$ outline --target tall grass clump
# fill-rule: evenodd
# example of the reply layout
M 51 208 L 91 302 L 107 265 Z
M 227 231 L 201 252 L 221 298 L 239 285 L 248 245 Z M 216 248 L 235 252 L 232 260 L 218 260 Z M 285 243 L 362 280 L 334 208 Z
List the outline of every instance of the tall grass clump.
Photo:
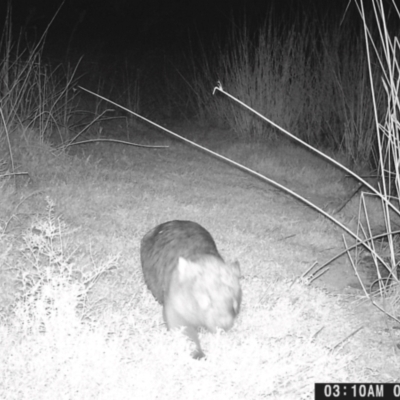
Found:
M 271 24 L 266 24 L 254 36 L 246 28 L 239 32 L 233 32 L 229 41 L 229 46 L 222 51 L 217 71 L 219 80 L 242 100 L 258 111 L 269 116 L 273 121 L 279 121 L 279 125 L 295 132 L 299 135 L 304 131 L 304 120 L 302 116 L 306 112 L 305 108 L 309 103 L 311 93 L 307 91 L 312 86 L 308 83 L 315 80 L 315 73 L 309 64 L 311 59 L 307 57 L 308 37 L 304 31 L 299 34 L 294 27 L 286 33 L 282 33 Z M 243 135 L 248 138 L 257 138 L 274 135 L 263 122 L 238 109 L 230 103 L 216 101 L 217 111 L 230 128 L 240 136 Z M 319 131 L 318 121 L 314 119 L 311 123 L 314 129 L 307 129 L 308 135 Z
M 111 258 L 95 267 L 84 262 L 85 256 L 76 244 L 73 231 L 56 212 L 54 202 L 46 196 L 46 211 L 33 217 L 30 225 L 23 233 L 13 249 L 1 254 L 4 264 L 1 269 L 2 287 L 0 297 L 0 399 L 58 398 L 63 393 L 79 392 L 78 388 L 84 387 L 86 379 L 81 366 L 91 363 L 90 370 L 97 369 L 96 364 L 90 359 L 98 360 L 99 345 L 109 353 L 103 333 L 92 319 L 101 312 L 100 298 L 97 303 L 87 300 L 98 279 L 116 266 L 116 258 Z M 83 398 L 98 398 L 98 394 L 93 397 L 84 395 Z M 67 374 L 71 379 L 64 379 Z
M 382 222 L 387 240 L 383 246 L 374 236 L 370 225 L 368 194 L 362 196 L 360 202 L 359 235 L 373 247 L 372 258 L 378 276 L 377 287 L 382 295 L 390 282 L 395 284 L 390 287 L 394 290 L 393 302 L 387 302 L 386 305 L 393 307 L 389 310 L 392 316 L 398 315 L 398 284 L 399 246 L 398 235 L 395 231 L 400 221 L 400 129 L 400 102 L 399 98 L 400 76 L 399 52 L 400 46 L 395 30 L 391 31 L 390 26 L 397 26 L 400 21 L 400 13 L 394 1 L 385 4 L 380 0 L 374 0 L 368 4 L 372 5 L 373 14 L 372 23 L 366 12 L 363 0 L 356 1 L 363 23 L 372 96 L 375 133 L 378 147 L 380 184 L 380 198 L 382 213 Z M 385 96 L 386 112 L 381 116 L 379 105 L 382 90 Z M 389 25 L 389 14 L 395 19 L 394 24 Z M 382 255 L 383 262 L 377 259 L 376 254 Z M 380 69 L 375 69 L 375 59 Z M 378 73 L 379 80 L 375 78 Z
M 210 89 L 219 80 L 224 88 L 237 98 L 309 144 L 342 152 L 353 165 L 370 163 L 376 144 L 373 128 L 373 112 L 367 66 L 365 48 L 359 38 L 362 31 L 346 20 L 340 25 L 338 20 L 336 25 L 329 20 L 319 21 L 304 16 L 285 26 L 279 26 L 272 17 L 258 29 L 253 30 L 245 23 L 233 29 L 224 44 L 209 51 L 203 50 L 201 68 L 193 62 L 193 82 L 190 86 L 194 94 L 195 107 L 200 120 L 213 122 L 231 129 L 240 139 L 249 140 L 275 138 L 277 133 L 255 116 L 223 98 L 211 98 Z M 380 107 L 381 100 L 378 96 L 377 103 Z
M 60 134 L 69 126 L 71 117 L 73 113 L 73 101 L 74 95 L 71 89 L 74 81 L 75 69 L 71 68 L 53 67 L 43 61 L 43 51 L 47 29 L 37 43 L 24 42 L 22 33 L 17 40 L 12 35 L 11 11 L 9 11 L 6 18 L 3 31 L 0 40 L 0 100 L 2 137 L 6 134 L 11 135 L 17 128 L 28 127 L 36 131 L 38 140 L 43 142 L 44 138 L 56 133 Z M 14 144 L 19 144 L 17 139 Z
M 324 54 L 322 67 L 322 76 L 329 78 L 330 91 L 327 93 L 329 101 L 324 102 L 326 109 L 324 113 L 327 117 L 325 121 L 327 130 L 326 135 L 330 147 L 345 154 L 350 166 L 355 167 L 370 167 L 377 168 L 377 142 L 375 132 L 375 121 L 370 82 L 370 75 L 368 67 L 368 57 L 363 38 L 362 27 L 350 27 L 348 21 L 341 26 L 341 33 L 337 32 L 329 37 L 329 32 L 324 37 Z M 379 85 L 379 74 L 378 65 L 375 56 L 370 66 L 372 70 L 372 77 L 374 84 L 378 89 L 375 96 L 378 115 L 382 116 L 384 112 L 385 100 L 382 89 Z M 330 118 L 328 111 L 329 107 L 332 111 Z

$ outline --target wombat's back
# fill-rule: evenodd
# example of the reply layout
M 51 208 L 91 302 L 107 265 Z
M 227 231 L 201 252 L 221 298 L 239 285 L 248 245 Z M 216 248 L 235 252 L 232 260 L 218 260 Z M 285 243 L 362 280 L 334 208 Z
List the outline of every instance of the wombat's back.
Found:
M 180 257 L 195 263 L 198 260 L 208 255 L 213 256 L 223 261 L 219 254 L 215 243 L 209 232 L 197 223 L 189 221 L 170 221 L 157 226 L 145 235 L 142 240 L 140 254 L 143 273 L 146 284 L 159 303 L 163 304 L 165 294 L 168 289 L 172 273 L 177 266 Z

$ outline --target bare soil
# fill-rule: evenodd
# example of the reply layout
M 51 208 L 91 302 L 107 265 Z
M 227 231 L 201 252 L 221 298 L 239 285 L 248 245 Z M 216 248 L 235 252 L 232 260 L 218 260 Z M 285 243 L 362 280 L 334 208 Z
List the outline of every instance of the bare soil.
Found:
M 59 160 L 61 167 L 51 163 L 45 179 L 40 174 L 21 190 L 28 196 L 18 208 L 18 216 L 9 223 L 9 232 L 16 232 L 23 223 L 22 215 L 34 212 L 43 213 L 46 195 L 54 201 L 57 212 L 72 230 L 64 239 L 73 243 L 77 249 L 70 257 L 69 263 L 94 268 L 109 257 L 119 255 L 116 268 L 100 277 L 86 301 L 95 310 L 90 317 L 95 322 L 104 320 L 104 332 L 78 333 L 74 341 L 84 343 L 74 359 L 69 356 L 70 364 L 62 364 L 48 372 L 57 377 L 66 368 L 82 368 L 81 376 L 91 376 L 93 368 L 100 366 L 97 389 L 108 399 L 123 390 L 127 399 L 134 393 L 160 393 L 167 398 L 204 398 L 206 391 L 209 398 L 311 398 L 315 381 L 394 381 L 398 370 L 397 351 L 400 341 L 395 324 L 367 301 L 346 254 L 329 264 L 329 271 L 308 285 L 301 276 L 317 262 L 316 269 L 344 250 L 342 230 L 313 209 L 279 189 L 231 165 L 157 131 L 140 127 L 130 128 L 116 120 L 102 126 L 101 137 L 113 138 L 139 144 L 169 146 L 156 149 L 101 142 L 71 146 L 68 160 Z M 139 257 L 139 243 L 144 234 L 159 223 L 176 219 L 197 221 L 212 234 L 222 256 L 228 261 L 238 260 L 241 266 L 243 297 L 242 309 L 233 329 L 223 336 L 201 333 L 201 340 L 208 358 L 206 363 L 197 363 L 172 349 L 183 347 L 163 326 L 161 308 L 144 286 Z M 230 132 L 182 124 L 167 127 L 205 146 L 250 167 L 301 194 L 354 230 L 357 226 L 358 195 L 352 196 L 359 184 L 309 152 L 288 142 L 250 144 L 233 139 Z M 100 345 L 88 356 L 85 351 L 92 334 L 101 335 Z M 358 273 L 367 286 L 374 278 L 364 265 Z M 379 215 L 372 201 L 371 222 L 379 230 Z M 21 382 L 34 375 L 36 370 L 25 371 L 21 366 Z M 75 380 L 63 379 L 68 394 L 75 388 Z M 24 348 L 15 344 L 10 351 L 28 357 Z M 12 382 L 9 361 L 4 361 L 7 382 Z M 101 364 L 103 354 L 114 359 L 114 365 Z M 91 394 L 85 398 L 100 398 L 88 387 L 86 379 L 83 385 Z M 34 388 L 20 398 L 32 398 L 36 392 Z M 110 367 L 115 373 L 109 382 Z M 57 355 L 61 351 L 55 346 L 52 350 Z M 34 352 L 42 354 L 34 343 Z M 129 376 L 143 377 L 132 381 Z M 50 386 L 45 393 L 54 393 Z M 18 342 L 5 336 L 12 343 Z

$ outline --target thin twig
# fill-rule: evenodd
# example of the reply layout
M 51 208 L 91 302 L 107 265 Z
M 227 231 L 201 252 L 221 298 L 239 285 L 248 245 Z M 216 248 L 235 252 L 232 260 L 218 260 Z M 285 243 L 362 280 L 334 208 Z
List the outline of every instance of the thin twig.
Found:
M 304 203 L 324 216 L 341 228 L 370 251 L 373 251 L 367 243 L 362 241 L 357 235 L 339 221 L 319 207 L 314 204 L 310 201 L 293 191 L 271 179 L 239 163 L 200 145 L 144 117 L 106 98 L 80 86 L 77 86 L 82 90 L 87 92 L 99 98 L 108 102 L 162 130 L 167 133 L 195 147 L 244 171 L 278 188 Z M 218 87 L 213 90 L 220 90 L 228 96 L 241 104 L 264 119 L 270 122 L 275 126 L 275 124 L 268 120 L 260 114 L 252 109 L 229 94 L 223 91 L 222 86 Z M 351 171 L 344 167 L 350 174 L 357 176 Z M 383 264 L 384 262 L 378 254 L 377 257 Z M 286 131 L 288 135 L 293 136 L 293 135 Z M 366 181 L 365 183 L 368 187 L 370 186 Z M 308 144 L 307 147 L 311 147 Z M 332 160 L 333 161 L 338 164 L 336 161 Z
M 107 110 L 109 109 L 105 110 L 86 126 L 79 132 L 67 143 L 60 146 L 61 147 L 59 148 L 64 150 L 73 144 L 74 141 L 86 131 L 96 122 L 107 112 L 113 110 Z
M 387 236 L 389 234 L 386 232 L 381 234 L 380 234 L 356 243 L 348 248 L 337 254 L 328 261 L 324 263 L 321 267 L 319 267 L 317 271 L 324 268 L 334 261 L 338 258 L 345 254 L 349 251 L 359 246 L 360 245 L 364 246 L 364 242 L 367 242 L 382 238 Z M 400 234 L 400 230 L 395 231 L 391 232 L 392 235 L 399 234 Z M 385 263 L 382 264 L 385 265 Z
M 280 131 L 288 136 L 293 140 L 301 144 L 305 147 L 333 164 L 346 172 L 358 181 L 367 187 L 373 192 L 382 198 L 384 196 L 370 184 L 358 175 L 343 165 L 327 155 L 303 141 L 280 126 L 264 116 L 224 90 L 220 81 L 213 91 L 213 95 L 217 91 L 221 92 L 232 100 L 236 102 L 256 115 L 273 126 Z M 388 199 L 383 199 L 396 213 L 400 212 L 390 203 Z M 337 225 L 338 221 L 334 221 Z M 331 220 L 334 217 L 330 217 Z
M 361 182 L 358 186 L 350 195 L 334 212 L 334 214 L 336 214 L 340 212 L 353 198 L 361 189 L 363 186 L 363 184 Z
M 10 217 L 6 223 L 4 228 L 3 230 L 3 234 L 6 233 L 6 232 L 11 221 L 14 218 L 15 214 L 20 206 L 29 198 L 35 195 L 39 194 L 43 192 L 42 190 L 38 190 L 29 194 L 22 199 L 14 208 L 12 212 Z
M 342 340 L 331 349 L 330 352 L 331 354 L 334 351 L 343 344 L 362 329 L 365 327 L 363 326 L 361 326 L 358 328 Z
M 159 149 L 162 148 L 169 148 L 169 146 L 165 146 L 159 145 L 158 146 L 154 145 L 148 145 L 138 144 L 120 140 L 112 139 L 92 139 L 88 140 L 78 142 L 72 143 L 71 143 L 67 146 L 72 146 L 77 145 L 90 143 L 97 142 L 110 142 L 117 143 L 134 146 L 136 147 L 151 148 Z

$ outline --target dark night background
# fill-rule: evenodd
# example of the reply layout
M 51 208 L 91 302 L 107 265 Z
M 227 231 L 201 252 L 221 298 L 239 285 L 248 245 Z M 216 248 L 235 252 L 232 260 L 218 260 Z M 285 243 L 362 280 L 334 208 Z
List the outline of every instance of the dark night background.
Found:
M 166 115 L 170 118 L 191 118 L 198 113 L 198 105 L 208 101 L 204 96 L 193 106 L 193 98 L 199 93 L 192 86 L 197 82 L 210 93 L 220 76 L 222 52 L 229 55 L 236 44 L 231 32 L 247 32 L 250 53 L 257 48 L 257 35 L 271 28 L 275 36 L 270 41 L 276 50 L 287 45 L 288 32 L 297 36 L 300 52 L 306 53 L 307 63 L 317 66 L 333 44 L 334 49 L 329 56 L 337 58 L 338 74 L 342 68 L 347 68 L 341 60 L 343 47 L 345 57 L 354 57 L 351 62 L 356 74 L 358 59 L 347 44 L 352 41 L 355 50 L 362 42 L 361 20 L 354 1 L 342 0 L 263 0 L 201 0 L 147 0 L 143 1 L 105 0 L 41 0 L 12 0 L 11 7 L 13 40 L 19 39 L 20 48 L 36 43 L 48 27 L 47 34 L 42 48 L 43 60 L 53 66 L 62 65 L 70 69 L 79 64 L 76 73 L 78 83 L 128 107 L 127 96 L 131 96 L 134 81 L 140 95 L 141 113 L 159 120 Z M 333 110 L 334 105 L 330 104 L 323 110 L 312 109 L 311 113 L 321 113 L 319 127 L 303 127 L 302 132 L 311 129 L 320 132 L 319 142 L 335 147 L 342 141 L 338 138 L 326 138 L 330 131 L 342 129 L 343 123 Z M 7 14 L 7 2 L 3 2 L 1 12 L 3 22 Z M 301 123 L 294 120 L 286 128 L 300 127 Z M 195 75 L 204 71 L 205 64 L 210 66 L 209 71 L 202 76 Z M 229 67 L 234 74 L 242 68 L 238 65 Z M 290 50 L 282 64 L 290 63 Z M 234 90 L 238 86 L 233 83 L 230 88 Z M 312 88 L 312 77 L 308 81 Z M 335 122 L 339 128 L 332 127 Z
M 337 23 L 344 14 L 348 1 L 338 0 L 333 1 L 323 0 L 281 0 L 271 1 L 233 0 L 229 1 L 207 0 L 198 1 L 192 0 L 157 0 L 131 1 L 114 0 L 105 1 L 65 0 L 51 28 L 49 39 L 53 44 L 56 40 L 60 46 L 64 46 L 70 42 L 73 47 L 81 48 L 94 46 L 110 52 L 136 47 L 175 46 L 186 42 L 191 35 L 198 35 L 206 40 L 213 38 L 215 34 L 223 33 L 234 21 L 238 23 L 245 17 L 255 28 L 273 13 L 275 23 L 286 25 L 293 19 L 304 13 L 314 18 L 328 18 Z M 14 29 L 23 28 L 31 35 L 38 35 L 48 24 L 62 2 L 55 0 L 11 0 Z M 2 12 L 4 16 L 6 5 L 4 1 Z M 355 6 L 349 6 L 351 11 Z
M 66 0 L 61 7 L 51 27 L 46 41 L 48 53 L 59 56 L 71 52 L 86 54 L 97 52 L 104 54 L 119 54 L 127 52 L 143 54 L 157 48 L 174 51 L 179 50 L 184 51 L 186 45 L 199 39 L 205 45 L 222 40 L 232 25 L 239 26 L 245 19 L 251 28 L 256 29 L 266 20 L 272 16 L 275 24 L 289 27 L 292 21 L 301 21 L 304 15 L 314 19 L 328 20 L 337 25 L 345 14 L 348 0 L 277 0 L 273 1 L 261 0 L 201 0 L 145 0 L 141 1 L 127 0 Z M 32 40 L 39 37 L 63 2 L 56 0 L 11 0 L 13 27 L 14 33 L 23 30 L 25 35 Z M 355 10 L 354 5 L 350 5 L 346 18 L 351 18 Z M 5 15 L 7 4 L 3 2 L 1 13 Z

